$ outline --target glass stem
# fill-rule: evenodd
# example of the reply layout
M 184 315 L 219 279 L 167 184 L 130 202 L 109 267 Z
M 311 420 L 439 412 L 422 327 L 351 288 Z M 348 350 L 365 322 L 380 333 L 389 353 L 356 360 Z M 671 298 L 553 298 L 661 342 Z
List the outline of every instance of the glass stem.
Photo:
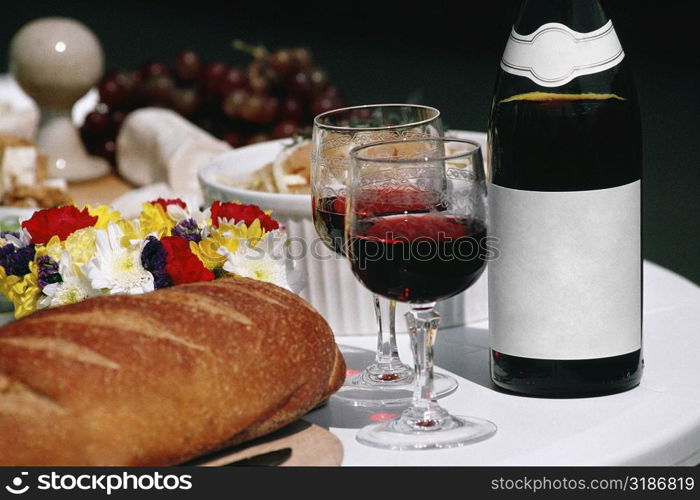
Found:
M 392 300 L 383 300 L 375 294 L 374 299 L 374 305 L 378 328 L 378 336 L 377 349 L 375 359 L 375 363 L 390 370 L 401 363 L 398 353 L 396 341 L 395 326 L 395 318 L 396 302 Z
M 415 375 L 416 379 L 412 405 L 414 409 L 422 409 L 426 419 L 431 419 L 430 412 L 439 412 L 440 408 L 435 399 L 433 383 L 433 348 L 441 316 L 433 308 L 434 304 L 428 304 L 413 307 L 411 311 L 405 314 L 409 330 L 414 360 Z

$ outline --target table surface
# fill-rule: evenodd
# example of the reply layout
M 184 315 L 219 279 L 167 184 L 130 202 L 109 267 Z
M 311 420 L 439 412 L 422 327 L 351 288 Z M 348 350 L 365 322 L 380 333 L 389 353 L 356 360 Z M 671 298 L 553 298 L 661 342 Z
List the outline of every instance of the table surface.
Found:
M 644 347 L 645 369 L 640 386 L 624 393 L 602 397 L 575 399 L 546 399 L 514 396 L 499 391 L 490 382 L 488 366 L 488 322 L 440 331 L 435 348 L 436 371 L 450 371 L 460 382 L 459 390 L 440 401 L 452 413 L 487 418 L 498 425 L 498 433 L 488 440 L 456 449 L 409 451 L 388 451 L 371 448 L 355 442 L 356 430 L 369 422 L 373 414 L 398 411 L 394 409 L 364 409 L 344 405 L 331 398 L 327 405 L 309 414 L 306 419 L 328 428 L 342 441 L 344 448 L 343 465 L 353 466 L 380 465 L 607 465 L 696 465 L 700 463 L 700 309 L 700 287 L 659 266 L 644 262 Z M 367 349 L 366 356 L 371 359 L 376 340 L 371 337 L 337 337 L 338 345 Z M 410 361 L 407 335 L 399 335 L 399 349 L 403 360 Z
M 93 205 L 108 203 L 135 188 L 116 175 L 112 173 L 110 174 L 90 181 L 69 184 L 68 190 L 69 194 L 78 207 L 88 204 Z

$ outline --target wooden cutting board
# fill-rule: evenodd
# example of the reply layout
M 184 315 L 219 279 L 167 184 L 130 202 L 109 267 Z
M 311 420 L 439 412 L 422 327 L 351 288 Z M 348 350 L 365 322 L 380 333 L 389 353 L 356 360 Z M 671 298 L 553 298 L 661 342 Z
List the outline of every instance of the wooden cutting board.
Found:
M 343 455 L 343 447 L 339 439 L 327 430 L 319 426 L 303 420 L 299 420 L 279 430 L 266 436 L 202 457 L 190 462 L 184 465 L 213 466 L 224 466 L 236 461 L 284 448 L 290 448 L 292 452 L 290 457 L 280 466 L 337 466 L 342 463 Z

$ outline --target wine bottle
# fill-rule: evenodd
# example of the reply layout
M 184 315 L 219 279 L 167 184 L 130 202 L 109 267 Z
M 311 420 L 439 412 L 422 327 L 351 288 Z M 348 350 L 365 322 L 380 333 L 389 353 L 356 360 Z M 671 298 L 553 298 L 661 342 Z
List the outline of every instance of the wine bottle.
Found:
M 513 392 L 544 397 L 570 397 L 608 394 L 627 390 L 639 384 L 643 369 L 642 342 L 641 180 L 642 162 L 640 113 L 633 84 L 615 28 L 597 0 L 524 0 L 502 58 L 489 124 L 489 182 L 490 234 L 496 239 L 500 255 L 489 263 L 490 364 L 492 380 L 499 386 Z

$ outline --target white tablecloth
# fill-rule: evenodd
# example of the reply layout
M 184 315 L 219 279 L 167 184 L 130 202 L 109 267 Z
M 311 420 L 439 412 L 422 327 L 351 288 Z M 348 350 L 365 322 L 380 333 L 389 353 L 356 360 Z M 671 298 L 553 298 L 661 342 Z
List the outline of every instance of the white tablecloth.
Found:
M 415 451 L 385 451 L 363 446 L 355 441 L 356 429 L 371 421 L 372 414 L 396 411 L 391 409 L 366 409 L 344 406 L 331 399 L 329 404 L 311 413 L 306 419 L 327 427 L 342 440 L 344 448 L 344 465 L 696 465 L 700 462 L 700 288 L 676 274 L 648 262 L 644 266 L 644 347 L 645 369 L 641 385 L 633 390 L 616 395 L 581 399 L 541 399 L 509 395 L 494 389 L 489 379 L 488 364 L 488 322 L 441 331 L 436 342 L 436 364 L 458 377 L 460 387 L 455 393 L 441 400 L 442 404 L 454 414 L 481 416 L 497 423 L 498 433 L 490 439 L 458 449 Z M 338 344 L 373 350 L 376 340 L 371 337 L 338 337 Z M 399 335 L 399 347 L 403 360 L 411 362 L 407 335 Z

